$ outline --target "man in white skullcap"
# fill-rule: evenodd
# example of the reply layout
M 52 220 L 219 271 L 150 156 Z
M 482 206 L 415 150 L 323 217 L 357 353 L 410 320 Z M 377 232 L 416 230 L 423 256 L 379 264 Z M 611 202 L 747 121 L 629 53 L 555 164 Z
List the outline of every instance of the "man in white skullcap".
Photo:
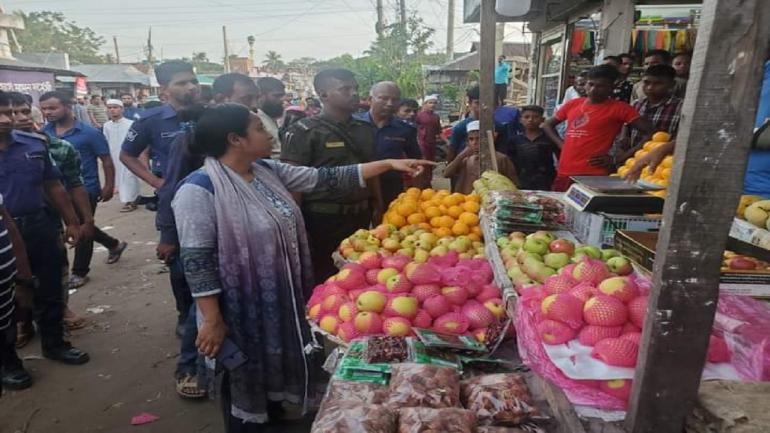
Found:
M 103 127 L 103 132 L 108 142 L 111 155 L 116 167 L 116 184 L 120 200 L 123 205 L 121 212 L 129 212 L 137 209 L 136 201 L 140 191 L 140 186 L 139 179 L 120 161 L 119 156 L 122 144 L 133 122 L 134 121 L 124 117 L 123 113 L 124 109 L 124 105 L 122 101 L 118 99 L 109 99 L 106 104 L 110 120 L 105 123 Z

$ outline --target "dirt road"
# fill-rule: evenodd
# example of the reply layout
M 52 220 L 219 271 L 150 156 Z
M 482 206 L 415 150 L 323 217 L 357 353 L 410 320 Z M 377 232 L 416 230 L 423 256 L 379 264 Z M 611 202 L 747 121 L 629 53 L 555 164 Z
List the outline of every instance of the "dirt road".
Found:
M 119 203 L 113 201 L 100 206 L 97 215 L 97 223 L 110 234 L 128 242 L 130 246 L 119 263 L 112 265 L 105 265 L 106 251 L 98 245 L 92 264 L 91 281 L 70 297 L 72 307 L 90 320 L 88 328 L 72 332 L 71 339 L 74 345 L 91 353 L 91 362 L 83 366 L 66 366 L 41 358 L 38 338 L 20 352 L 35 381 L 32 388 L 18 392 L 9 392 L 0 399 L 0 433 L 33 433 L 154 432 L 173 433 L 182 432 L 217 433 L 222 431 L 220 416 L 215 403 L 210 401 L 184 401 L 177 397 L 172 378 L 180 342 L 174 335 L 175 311 L 167 274 L 159 274 L 161 267 L 154 254 L 157 237 L 154 227 L 154 214 L 143 209 L 127 214 L 118 213 Z M 159 421 L 142 426 L 130 426 L 131 417 L 144 411 L 160 416 Z

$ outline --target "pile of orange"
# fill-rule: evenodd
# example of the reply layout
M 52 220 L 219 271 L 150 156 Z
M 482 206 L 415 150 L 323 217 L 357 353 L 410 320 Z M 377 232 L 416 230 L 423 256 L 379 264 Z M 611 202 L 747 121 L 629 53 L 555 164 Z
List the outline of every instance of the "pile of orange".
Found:
M 673 163 L 673 158 L 670 154 L 663 159 L 654 172 L 647 167 L 642 170 L 640 177 L 641 180 L 666 188 L 669 184 Z M 641 149 L 636 152 L 633 157 L 625 161 L 625 164 L 618 169 L 616 174 L 620 176 L 625 176 L 628 171 L 633 167 L 638 158 L 642 157 L 654 149 L 671 140 L 670 134 L 663 132 L 657 132 L 652 137 L 651 141 L 646 142 Z M 666 189 L 660 191 L 650 192 L 650 194 L 665 198 L 666 194 Z
M 410 188 L 390 204 L 388 209 L 383 218 L 383 223 L 390 224 L 400 228 L 410 225 L 415 225 L 430 231 L 439 237 L 452 236 L 467 236 L 474 241 L 482 241 L 482 232 L 479 226 L 479 214 L 481 199 L 476 193 L 467 195 L 441 190 Z

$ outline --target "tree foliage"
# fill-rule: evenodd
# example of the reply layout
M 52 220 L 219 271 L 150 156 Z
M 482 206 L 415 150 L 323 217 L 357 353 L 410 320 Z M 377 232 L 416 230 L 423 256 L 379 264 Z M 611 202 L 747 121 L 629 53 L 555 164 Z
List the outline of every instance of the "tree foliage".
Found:
M 264 67 L 273 72 L 277 72 L 277 71 L 286 67 L 281 55 L 275 51 L 271 50 L 266 53 L 265 58 L 262 63 Z
M 82 64 L 105 63 L 107 59 L 99 53 L 99 49 L 106 42 L 89 27 L 80 27 L 75 23 L 66 19 L 62 13 L 47 11 L 25 13 L 18 11 L 16 13 L 24 19 L 25 29 L 17 32 L 17 38 L 24 52 L 51 53 L 49 52 L 68 53 L 70 60 L 73 64 Z M 15 44 L 11 44 L 13 51 L 17 51 Z
M 315 63 L 315 68 L 341 67 L 349 69 L 354 72 L 358 81 L 361 95 L 366 95 L 373 84 L 382 81 L 395 81 L 401 89 L 403 97 L 416 98 L 422 97 L 424 93 L 424 66 L 443 63 L 446 57 L 442 54 L 432 54 L 428 52 L 432 47 L 431 38 L 436 30 L 426 26 L 420 18 L 413 16 L 407 20 L 406 26 L 399 23 L 387 26 L 382 33 L 372 44 L 362 57 L 355 58 L 348 54 L 324 61 Z
M 222 64 L 210 61 L 206 52 L 193 52 L 191 62 L 195 69 L 196 73 L 203 74 L 220 74 L 224 72 L 224 65 Z

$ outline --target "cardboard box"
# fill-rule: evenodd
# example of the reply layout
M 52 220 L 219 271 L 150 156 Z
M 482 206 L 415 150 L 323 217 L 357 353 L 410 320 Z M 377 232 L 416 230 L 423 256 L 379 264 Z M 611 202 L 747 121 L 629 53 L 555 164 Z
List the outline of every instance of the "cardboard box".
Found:
M 736 295 L 741 295 L 762 298 L 770 298 L 770 270 L 723 270 L 720 277 L 720 291 Z M 652 273 L 655 257 L 655 252 L 657 241 L 657 233 L 625 231 L 617 231 L 615 235 L 615 248 L 645 270 Z

